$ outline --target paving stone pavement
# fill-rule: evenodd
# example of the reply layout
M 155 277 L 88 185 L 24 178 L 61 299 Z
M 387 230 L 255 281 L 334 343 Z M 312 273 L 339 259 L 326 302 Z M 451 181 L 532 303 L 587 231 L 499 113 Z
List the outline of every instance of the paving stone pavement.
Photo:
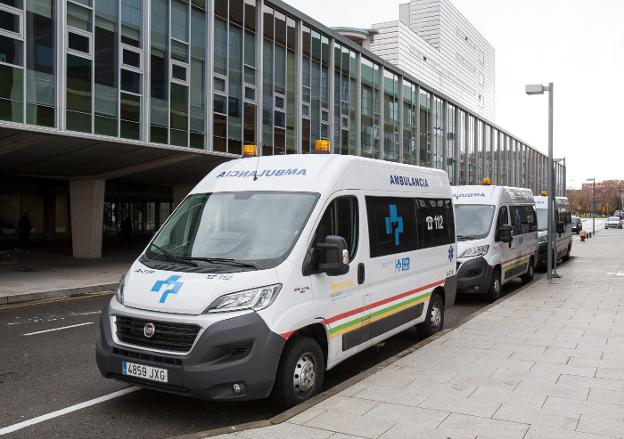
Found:
M 620 254 L 624 246 L 624 231 L 614 230 L 601 233 L 588 242 L 575 242 L 572 261 L 559 269 L 562 279 L 550 283 L 544 278 L 497 304 L 461 326 L 340 393 L 329 398 L 281 424 L 225 435 L 220 437 L 249 439 L 270 438 L 347 438 L 506 439 L 566 438 L 577 439 L 624 438 L 624 257 Z

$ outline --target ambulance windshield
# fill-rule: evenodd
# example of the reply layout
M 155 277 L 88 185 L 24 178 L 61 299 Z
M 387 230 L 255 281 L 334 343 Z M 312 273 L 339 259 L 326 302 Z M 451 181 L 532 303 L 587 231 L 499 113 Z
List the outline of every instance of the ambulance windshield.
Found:
M 225 266 L 240 269 L 256 269 L 271 268 L 285 259 L 297 240 L 318 198 L 318 194 L 295 192 L 248 192 L 227 192 L 189 195 L 161 228 L 147 249 L 145 256 L 148 260 L 195 266 L 201 271 L 208 271 L 212 268 L 221 269 Z

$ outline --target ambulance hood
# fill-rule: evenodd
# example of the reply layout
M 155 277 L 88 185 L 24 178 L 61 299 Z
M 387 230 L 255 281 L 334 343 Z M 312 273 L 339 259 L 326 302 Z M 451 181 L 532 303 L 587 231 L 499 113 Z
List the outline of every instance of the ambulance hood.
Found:
M 124 280 L 124 305 L 135 308 L 152 311 L 171 313 L 197 315 L 205 311 L 212 302 L 223 295 L 240 291 L 271 285 L 278 283 L 278 278 L 276 269 L 254 270 L 230 273 L 200 273 L 180 272 L 151 269 L 137 260 L 127 273 Z

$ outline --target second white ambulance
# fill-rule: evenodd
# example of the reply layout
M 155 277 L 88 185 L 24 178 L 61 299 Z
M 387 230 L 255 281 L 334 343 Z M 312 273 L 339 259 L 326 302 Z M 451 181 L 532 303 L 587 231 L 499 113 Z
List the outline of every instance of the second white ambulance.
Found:
M 207 399 L 242 400 L 272 396 L 278 406 L 291 406 L 312 396 L 321 390 L 325 371 L 349 357 L 401 331 L 416 325 L 427 335 L 443 328 L 444 309 L 455 302 L 456 248 L 452 196 L 447 174 L 442 171 L 350 156 L 324 155 L 292 155 L 232 160 L 217 167 L 198 184 L 174 212 L 126 274 L 101 317 L 101 335 L 96 348 L 97 365 L 104 376 L 158 390 Z
M 452 187 L 455 201 L 456 225 L 458 248 L 458 266 L 457 279 L 458 293 L 471 293 L 486 294 L 491 302 L 501 297 L 502 285 L 519 276 L 527 282 L 532 280 L 537 259 L 537 222 L 532 191 L 528 189 L 483 184 Z
M 553 222 L 553 230 L 555 233 L 555 238 L 553 241 L 553 251 L 556 255 L 556 259 L 561 258 L 564 262 L 569 259 L 572 247 L 572 226 L 571 213 L 567 197 L 555 197 L 554 215 Z M 538 228 L 538 241 L 539 245 L 538 254 L 538 265 L 543 267 L 547 265 L 547 236 L 548 202 L 549 198 L 546 194 L 534 197 L 536 205 Z

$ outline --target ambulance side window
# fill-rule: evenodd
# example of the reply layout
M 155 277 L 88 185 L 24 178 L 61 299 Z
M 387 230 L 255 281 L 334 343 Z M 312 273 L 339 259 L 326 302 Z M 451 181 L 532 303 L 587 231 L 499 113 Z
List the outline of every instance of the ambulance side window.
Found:
M 506 206 L 502 206 L 499 210 L 497 222 L 497 228 L 498 228 L 503 225 L 508 225 L 509 223 L 508 215 L 508 211 Z
M 356 197 L 352 196 L 343 196 L 333 200 L 326 210 L 318 226 L 313 239 L 313 244 L 323 243 L 327 235 L 335 235 L 343 237 L 347 242 L 347 246 L 349 250 L 349 259 L 353 260 L 357 252 L 358 240 L 358 203 Z
M 371 258 L 416 250 L 418 246 L 417 236 L 418 225 L 416 219 L 416 206 L 413 198 L 381 197 L 366 196 L 366 203 L 368 219 L 370 254 Z

